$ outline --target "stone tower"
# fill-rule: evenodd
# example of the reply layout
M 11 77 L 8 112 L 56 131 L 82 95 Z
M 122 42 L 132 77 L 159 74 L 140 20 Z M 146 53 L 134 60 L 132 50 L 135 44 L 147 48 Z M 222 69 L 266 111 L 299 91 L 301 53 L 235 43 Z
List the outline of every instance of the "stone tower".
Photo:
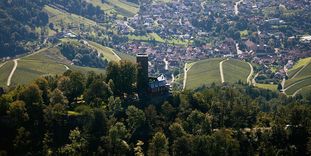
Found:
M 137 86 L 138 94 L 143 95 L 147 94 L 149 82 L 148 71 L 148 55 L 146 54 L 137 54 L 136 57 L 137 65 L 137 69 L 138 73 L 137 74 Z

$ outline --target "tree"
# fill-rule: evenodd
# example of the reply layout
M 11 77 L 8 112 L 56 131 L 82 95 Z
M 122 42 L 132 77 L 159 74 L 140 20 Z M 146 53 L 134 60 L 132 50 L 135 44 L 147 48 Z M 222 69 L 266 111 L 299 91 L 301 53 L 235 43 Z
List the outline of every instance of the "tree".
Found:
M 106 83 L 101 80 L 94 80 L 90 85 L 88 89 L 86 91 L 84 95 L 85 99 L 87 103 L 94 104 L 95 106 L 99 106 L 101 103 L 103 101 L 107 99 L 113 94 L 111 89 L 110 88 Z
M 32 147 L 31 143 L 31 139 L 30 132 L 25 129 L 24 127 L 19 127 L 21 128 L 17 129 L 17 134 L 13 142 L 14 150 L 14 151 L 16 155 L 30 154 L 31 148 Z
M 135 156 L 144 156 L 143 148 L 141 146 L 145 145 L 143 144 L 145 143 L 140 140 L 138 140 L 136 144 L 136 147 L 134 149 Z
M 12 102 L 9 106 L 8 113 L 13 123 L 17 125 L 21 125 L 21 124 L 29 119 L 29 118 L 25 104 L 23 101 L 16 101 Z
M 168 140 L 165 135 L 165 134 L 161 132 L 156 132 L 149 144 L 148 151 L 148 155 L 151 156 L 167 156 L 169 155 L 168 150 L 169 146 L 168 148 Z
M 71 130 L 69 136 L 70 144 L 67 144 L 63 147 L 59 149 L 59 153 L 62 154 L 72 156 L 79 156 L 83 155 L 87 153 L 87 141 L 81 134 L 80 130 L 77 128 L 73 129 L 75 130 Z
M 115 86 L 113 91 L 115 94 L 120 95 L 124 93 L 131 94 L 134 90 L 133 84 L 136 83 L 137 72 L 137 68 L 136 65 L 130 62 L 126 61 L 120 61 L 120 63 L 115 62 L 111 62 L 108 64 L 107 71 L 107 81 L 112 80 Z
M 129 126 L 132 130 L 133 132 L 143 124 L 144 124 L 144 123 L 146 119 L 145 115 L 143 111 L 139 109 L 134 106 L 129 106 L 126 111 L 126 115 L 129 117 L 127 117 L 127 121 L 129 125 Z
M 32 105 L 38 105 L 42 104 L 43 100 L 42 97 L 42 93 L 39 88 L 38 85 L 34 84 L 32 84 L 30 85 L 24 89 L 23 89 L 19 95 L 19 99 L 25 102 L 27 106 Z
M 52 93 L 51 92 L 49 96 L 50 98 L 49 100 L 51 104 L 59 104 L 66 105 L 68 104 L 68 100 L 67 100 L 66 96 L 64 96 L 62 92 L 58 89 L 56 88 Z

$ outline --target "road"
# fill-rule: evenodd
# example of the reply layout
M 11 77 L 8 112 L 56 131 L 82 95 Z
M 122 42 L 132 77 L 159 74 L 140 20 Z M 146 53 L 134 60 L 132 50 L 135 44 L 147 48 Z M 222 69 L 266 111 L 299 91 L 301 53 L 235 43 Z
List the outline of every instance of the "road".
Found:
M 258 73 L 253 77 L 252 81 L 252 85 L 255 86 L 256 86 L 256 78 L 258 77 L 259 73 Z
M 14 62 L 14 66 L 8 78 L 7 82 L 7 86 L 10 86 L 11 82 L 11 80 L 17 67 L 18 63 L 18 60 L 20 59 L 14 59 L 13 62 Z
M 229 60 L 229 58 L 227 58 L 227 59 L 220 62 L 219 65 L 220 73 L 221 79 L 221 83 L 224 83 L 225 82 L 224 78 L 223 69 L 223 64 L 224 62 Z
M 167 60 L 166 59 L 165 57 L 163 60 L 165 64 L 165 70 L 168 70 L 168 64 L 169 64 Z
M 186 86 L 187 74 L 187 70 L 188 72 L 187 67 L 187 63 L 185 63 L 184 68 L 184 73 L 183 86 L 183 90 L 184 90 Z
M 67 69 L 65 70 L 67 70 L 71 69 L 66 65 L 63 66 Z
M 254 73 L 253 66 L 252 67 L 251 63 L 247 62 L 249 65 L 251 69 L 250 73 L 247 78 L 247 82 L 250 86 L 252 83 L 252 82 L 251 78 Z
M 295 78 L 299 73 L 300 75 L 300 72 L 304 70 L 304 68 L 309 64 L 307 64 L 303 66 L 299 71 L 295 73 L 293 77 L 291 79 Z
M 238 6 L 245 0 L 241 0 L 237 2 L 236 2 L 234 6 L 234 12 L 236 16 L 237 14 L 238 16 L 239 12 Z

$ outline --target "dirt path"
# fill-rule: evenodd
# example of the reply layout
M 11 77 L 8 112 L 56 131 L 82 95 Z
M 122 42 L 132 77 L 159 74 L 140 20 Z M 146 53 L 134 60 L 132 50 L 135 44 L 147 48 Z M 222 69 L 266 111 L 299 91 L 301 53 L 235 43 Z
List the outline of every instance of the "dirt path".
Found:
M 300 89 L 294 92 L 292 96 L 294 97 L 295 96 L 303 89 L 301 87 Z
M 251 78 L 254 73 L 253 66 L 252 67 L 251 63 L 247 62 L 249 65 L 251 69 L 250 73 L 247 78 L 247 82 L 250 86 L 252 83 L 252 82 Z
M 307 64 L 303 66 L 299 71 L 295 73 L 293 77 L 291 77 L 291 79 L 295 78 L 303 69 L 304 71 L 304 68 L 309 64 Z
M 65 70 L 67 70 L 71 69 L 66 65 L 63 66 L 67 69 Z
M 188 72 L 187 67 L 187 63 L 185 63 L 184 68 L 184 73 L 183 86 L 183 90 L 184 90 L 186 86 L 187 74 L 187 70 Z
M 0 68 L 6 64 L 8 62 L 3 62 L 5 63 L 0 64 Z
M 7 82 L 7 86 L 10 86 L 11 82 L 11 80 L 17 67 L 18 63 L 18 60 L 20 59 L 14 59 L 13 62 L 14 62 L 14 66 L 8 78 Z
M 195 63 L 190 63 L 189 67 L 188 68 L 188 63 L 185 63 L 184 70 L 184 74 L 183 85 L 183 89 L 181 90 L 184 90 L 186 86 L 187 77 L 187 73 Z
M 225 82 L 224 78 L 223 69 L 223 64 L 224 62 L 229 60 L 228 57 L 227 59 L 220 62 L 219 65 L 220 73 L 221 79 L 221 83 L 224 83 Z

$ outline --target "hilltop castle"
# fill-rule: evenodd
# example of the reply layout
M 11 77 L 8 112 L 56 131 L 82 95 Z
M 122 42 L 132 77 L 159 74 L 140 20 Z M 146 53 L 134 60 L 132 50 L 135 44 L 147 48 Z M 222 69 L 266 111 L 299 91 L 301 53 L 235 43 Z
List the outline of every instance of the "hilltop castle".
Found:
M 149 77 L 148 72 L 148 55 L 146 54 L 137 54 L 136 56 L 136 60 L 138 65 L 137 84 L 138 94 L 141 95 L 158 95 L 165 94 L 169 92 L 169 84 L 168 84 L 164 75 L 161 75 L 157 77 Z

